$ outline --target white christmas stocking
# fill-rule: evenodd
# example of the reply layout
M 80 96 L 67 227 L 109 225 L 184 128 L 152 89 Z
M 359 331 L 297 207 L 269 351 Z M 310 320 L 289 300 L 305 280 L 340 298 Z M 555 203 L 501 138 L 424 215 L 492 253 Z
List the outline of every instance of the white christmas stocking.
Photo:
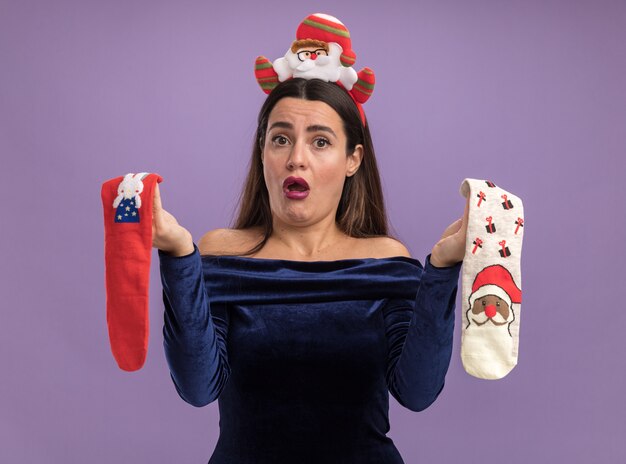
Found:
M 520 330 L 521 284 L 520 262 L 524 223 L 523 205 L 521 199 L 488 181 L 467 178 L 460 186 L 461 195 L 469 198 L 469 215 L 467 229 L 466 247 L 462 273 L 462 327 L 461 356 L 464 368 L 470 375 L 484 379 L 500 379 L 509 373 L 517 363 Z

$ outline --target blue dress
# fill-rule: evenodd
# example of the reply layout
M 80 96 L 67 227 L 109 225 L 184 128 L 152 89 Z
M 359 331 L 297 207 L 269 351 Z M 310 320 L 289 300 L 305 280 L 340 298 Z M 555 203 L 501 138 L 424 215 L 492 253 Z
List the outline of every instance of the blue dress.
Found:
M 370 464 L 399 464 L 404 462 L 392 440 L 386 435 L 390 428 L 388 417 L 389 391 L 403 407 L 419 412 L 432 404 L 441 392 L 451 356 L 457 284 L 461 263 L 441 269 L 431 265 L 428 256 L 424 267 L 415 259 L 404 257 L 353 259 L 308 262 L 228 256 L 201 256 L 195 243 L 193 254 L 175 258 L 159 250 L 164 307 L 164 349 L 174 385 L 181 399 L 199 408 L 218 399 L 220 435 L 209 464 L 321 463 Z

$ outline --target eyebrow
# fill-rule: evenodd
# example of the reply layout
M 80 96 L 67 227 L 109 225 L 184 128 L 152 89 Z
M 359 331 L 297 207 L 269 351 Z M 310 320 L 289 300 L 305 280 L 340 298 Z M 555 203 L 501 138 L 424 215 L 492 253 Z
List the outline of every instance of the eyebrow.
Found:
M 334 131 L 330 127 L 322 125 L 311 125 L 306 128 L 306 132 L 311 132 L 324 131 L 332 134 L 335 138 L 337 137 Z M 290 123 L 282 121 L 278 121 L 271 125 L 271 127 L 267 130 L 270 131 L 275 128 L 293 129 L 295 127 Z

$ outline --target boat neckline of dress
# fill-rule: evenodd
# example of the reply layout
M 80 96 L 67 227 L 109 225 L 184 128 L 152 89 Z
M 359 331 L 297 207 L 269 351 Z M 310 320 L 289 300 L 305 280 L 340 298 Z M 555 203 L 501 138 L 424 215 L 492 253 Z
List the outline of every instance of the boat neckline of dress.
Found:
M 394 261 L 407 262 L 416 265 L 421 266 L 421 263 L 415 258 L 403 256 L 394 256 L 378 258 L 369 257 L 367 258 L 345 258 L 334 260 L 320 260 L 306 261 L 272 258 L 258 258 L 245 256 L 231 255 L 223 255 L 201 254 L 200 256 L 202 260 L 225 259 L 231 259 L 246 262 L 275 263 L 279 262 L 283 263 L 296 265 L 311 264 L 324 264 L 326 265 L 334 263 L 340 264 L 352 262 L 370 262 L 375 261 L 379 262 L 390 261 Z

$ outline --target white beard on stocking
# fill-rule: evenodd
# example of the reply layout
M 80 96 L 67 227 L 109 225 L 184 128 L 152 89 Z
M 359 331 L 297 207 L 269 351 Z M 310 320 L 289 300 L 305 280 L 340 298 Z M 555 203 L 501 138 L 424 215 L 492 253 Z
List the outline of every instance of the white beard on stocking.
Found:
M 491 319 L 483 312 L 475 315 L 470 308 L 464 313 L 464 329 L 462 333 L 461 357 L 465 359 L 468 372 L 477 377 L 488 379 L 497 379 L 503 377 L 516 365 L 518 348 L 518 339 L 519 327 L 516 321 L 515 309 L 511 306 L 508 317 L 504 318 L 501 313 L 497 313 Z
M 466 365 L 469 373 L 477 377 L 487 379 L 498 379 L 503 377 L 516 365 L 518 348 L 516 339 L 510 336 L 505 327 L 499 327 L 489 323 L 479 327 L 471 324 L 467 331 L 462 331 L 461 357 L 468 361 Z M 480 335 L 468 336 L 472 331 L 480 331 Z M 513 360 L 509 354 L 515 355 Z

